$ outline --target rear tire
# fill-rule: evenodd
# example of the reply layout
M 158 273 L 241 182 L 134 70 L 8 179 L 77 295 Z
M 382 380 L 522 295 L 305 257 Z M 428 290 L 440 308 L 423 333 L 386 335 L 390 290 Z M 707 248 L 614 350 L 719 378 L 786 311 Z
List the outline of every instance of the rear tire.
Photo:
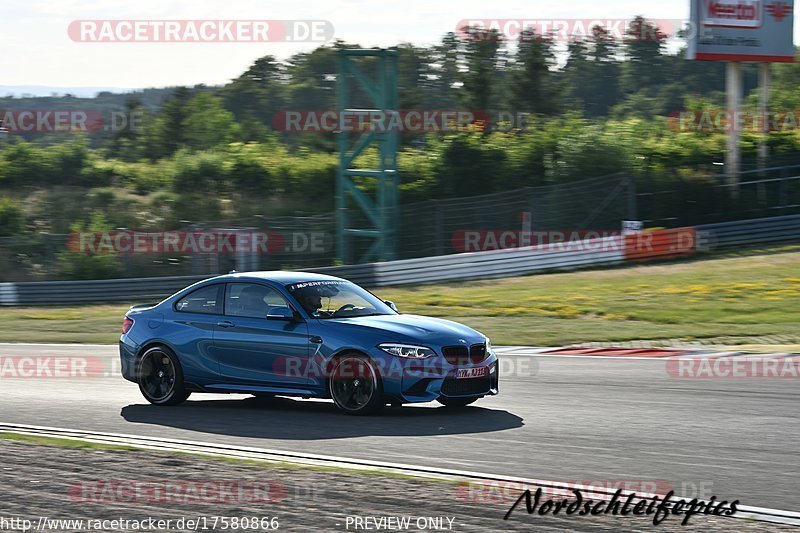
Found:
M 175 354 L 170 350 L 160 345 L 147 349 L 140 359 L 137 366 L 137 377 L 140 390 L 145 399 L 153 405 L 164 406 L 173 406 L 182 403 L 192 394 L 186 390 L 181 366 Z
M 330 395 L 337 407 L 346 414 L 360 416 L 376 413 L 386 405 L 383 396 L 382 380 L 376 367 L 367 357 L 355 354 L 342 356 L 333 361 L 328 382 Z
M 452 397 L 440 396 L 437 399 L 438 402 L 443 405 L 450 408 L 463 408 L 477 401 L 481 397 Z

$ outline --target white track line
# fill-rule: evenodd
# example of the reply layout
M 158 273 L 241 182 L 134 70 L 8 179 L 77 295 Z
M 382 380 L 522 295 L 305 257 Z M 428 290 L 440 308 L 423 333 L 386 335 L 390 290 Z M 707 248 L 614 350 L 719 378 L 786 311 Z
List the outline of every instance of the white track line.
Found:
M 248 447 L 112 433 L 106 433 L 28 425 L 0 423 L 0 429 L 11 432 L 44 437 L 50 437 L 116 445 L 124 445 L 149 450 L 190 452 L 201 455 L 232 457 L 308 465 L 322 465 L 351 469 L 392 471 L 418 477 L 444 479 L 452 481 L 494 483 L 509 483 L 546 488 L 557 493 L 569 492 L 573 487 L 563 482 L 495 475 L 462 470 L 427 467 L 377 461 Z M 733 518 L 748 519 L 800 526 L 800 513 L 760 507 L 739 506 L 739 510 Z M 581 486 L 585 492 L 609 498 L 617 491 L 604 487 Z M 654 495 L 641 493 L 641 497 L 646 498 Z M 623 491 L 621 497 L 625 498 L 630 492 Z
M 119 344 L 103 344 L 81 343 L 43 343 L 21 342 L 0 342 L 0 346 L 44 346 L 67 347 L 79 347 L 83 346 L 94 347 L 113 348 L 117 348 Z
M 758 353 L 723 351 L 718 352 L 684 348 L 664 348 L 674 350 L 679 353 L 668 355 L 646 357 L 642 356 L 613 356 L 582 354 L 570 354 L 548 353 L 550 351 L 555 351 L 569 347 L 560 348 L 546 347 L 548 348 L 515 346 L 497 346 L 493 348 L 497 355 L 528 356 L 555 358 L 578 358 L 598 360 L 609 359 L 642 360 L 652 360 L 661 361 L 672 357 L 691 358 L 704 358 L 737 357 L 746 358 L 795 357 L 799 354 L 785 353 Z M 615 349 L 609 346 L 609 350 Z
M 570 347 L 539 347 L 517 346 L 494 346 L 493 348 L 497 355 L 506 356 L 518 356 L 552 358 L 603 360 L 607 359 L 612 360 L 652 360 L 661 361 L 670 357 L 695 358 L 742 357 L 748 356 L 753 357 L 795 357 L 799 354 L 785 353 L 760 353 L 732 352 L 728 351 L 722 352 L 707 351 L 685 348 L 674 348 L 674 350 L 683 352 L 682 354 L 668 355 L 653 357 L 633 356 L 609 356 L 578 354 L 568 354 L 546 353 Z M 77 348 L 83 346 L 87 347 L 116 349 L 118 345 L 104 344 L 57 343 L 30 343 L 0 342 L 0 346 L 18 346 L 66 347 Z

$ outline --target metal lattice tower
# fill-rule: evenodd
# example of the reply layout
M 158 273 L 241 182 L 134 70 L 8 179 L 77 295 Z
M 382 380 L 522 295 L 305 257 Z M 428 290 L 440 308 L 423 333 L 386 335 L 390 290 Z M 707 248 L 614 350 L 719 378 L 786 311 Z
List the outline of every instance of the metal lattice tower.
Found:
M 395 255 L 395 242 L 399 220 L 397 207 L 399 182 L 397 167 L 397 153 L 399 141 L 399 133 L 396 128 L 374 128 L 354 133 L 344 127 L 338 134 L 339 165 L 337 179 L 337 258 L 346 263 L 352 263 L 355 238 L 371 239 L 372 243 L 358 261 L 363 262 L 393 260 Z M 397 50 L 373 50 L 347 49 L 338 51 L 339 69 L 337 80 L 337 112 L 339 117 L 349 114 L 377 112 L 385 117 L 398 112 L 397 71 Z M 378 168 L 362 169 L 353 169 L 353 161 L 372 145 L 378 148 Z M 371 109 L 354 108 L 352 104 L 356 90 L 364 94 L 371 103 Z M 358 187 L 355 180 L 361 178 L 375 179 L 374 197 Z M 367 226 L 355 227 L 350 213 L 351 205 L 362 213 Z

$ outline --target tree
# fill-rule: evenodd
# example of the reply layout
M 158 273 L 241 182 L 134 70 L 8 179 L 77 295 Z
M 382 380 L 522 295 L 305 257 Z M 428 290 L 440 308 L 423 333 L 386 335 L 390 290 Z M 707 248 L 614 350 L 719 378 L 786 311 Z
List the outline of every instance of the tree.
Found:
M 626 34 L 624 45 L 626 59 L 622 82 L 623 91 L 627 94 L 631 94 L 643 89 L 657 89 L 664 83 L 666 76 L 662 59 L 665 41 L 667 37 L 654 22 L 648 21 L 643 16 L 636 16 L 631 22 Z
M 186 107 L 191 96 L 190 90 L 185 87 L 177 87 L 170 98 L 162 105 L 161 110 L 156 120 L 151 123 L 147 130 L 147 140 L 146 151 L 149 158 L 155 160 L 174 154 L 180 147 L 186 144 L 185 127 L 184 122 L 187 115 Z
M 198 150 L 207 150 L 214 147 L 232 142 L 236 139 L 239 129 L 233 114 L 223 108 L 221 99 L 208 93 L 199 93 L 188 102 L 185 108 L 185 114 L 182 125 L 184 130 L 184 138 L 186 146 Z
M 470 110 L 481 112 L 488 112 L 492 108 L 493 98 L 493 93 L 497 88 L 497 70 L 498 52 L 502 36 L 495 30 L 486 30 L 479 28 L 466 28 L 468 39 L 464 48 L 465 64 L 466 70 L 462 76 L 463 82 L 462 103 Z
M 565 88 L 563 105 L 570 109 L 580 109 L 585 111 L 595 96 L 596 87 L 594 83 L 595 65 L 589 60 L 589 47 L 583 39 L 575 39 L 568 44 L 568 57 L 562 73 Z
M 337 39 L 332 45 L 319 47 L 312 51 L 294 55 L 288 60 L 287 75 L 288 109 L 302 111 L 323 111 L 336 109 L 336 84 L 339 70 L 338 55 L 339 49 L 360 48 Z M 304 146 L 331 153 L 337 148 L 332 134 L 322 134 L 314 133 L 303 135 L 292 133 L 283 137 L 294 147 Z M 354 107 L 370 108 L 374 106 L 355 83 L 351 83 L 349 94 Z
M 237 120 L 242 126 L 242 132 L 244 140 L 260 140 L 266 132 L 258 123 L 264 126 L 271 126 L 275 113 L 286 107 L 286 89 L 284 81 L 287 76 L 285 65 L 276 60 L 273 56 L 268 55 L 256 60 L 247 71 L 220 90 L 219 95 L 223 100 L 225 108 L 233 113 Z
M 460 76 L 459 65 L 463 63 L 463 55 L 461 42 L 454 33 L 448 32 L 438 45 L 425 49 L 423 53 L 424 59 L 421 68 L 420 82 L 425 95 L 425 100 L 431 108 L 440 109 L 448 109 L 453 108 L 457 105 L 462 87 Z
M 129 161 L 134 161 L 139 159 L 138 147 L 141 134 L 140 128 L 144 119 L 146 110 L 141 100 L 136 97 L 131 97 L 126 99 L 125 103 L 124 124 L 113 131 L 107 145 L 108 153 L 111 157 L 117 157 Z
M 586 101 L 586 111 L 588 116 L 603 116 L 607 114 L 612 106 L 619 101 L 620 88 L 619 84 L 620 74 L 620 65 L 616 57 L 617 49 L 617 44 L 608 30 L 599 25 L 593 27 L 590 39 L 589 56 L 592 62 L 591 75 L 585 82 L 592 87 L 591 95 Z
M 555 62 L 552 39 L 544 36 L 538 36 L 533 28 L 527 28 L 521 32 L 515 60 L 515 67 L 511 79 L 512 86 L 511 90 L 512 102 L 517 111 L 521 111 L 545 115 L 553 115 L 557 113 L 559 107 L 557 97 L 559 93 L 559 87 L 550 69 Z
M 333 46 L 321 46 L 310 52 L 305 52 L 293 55 L 288 61 L 287 73 L 288 79 L 289 104 L 292 109 L 308 110 L 335 109 L 336 105 L 335 94 L 335 87 L 338 70 L 337 50 L 349 47 L 358 48 L 354 45 L 347 45 L 340 41 L 336 41 Z
M 19 234 L 24 230 L 25 222 L 24 214 L 19 203 L 8 197 L 0 197 L 0 236 L 10 236 Z

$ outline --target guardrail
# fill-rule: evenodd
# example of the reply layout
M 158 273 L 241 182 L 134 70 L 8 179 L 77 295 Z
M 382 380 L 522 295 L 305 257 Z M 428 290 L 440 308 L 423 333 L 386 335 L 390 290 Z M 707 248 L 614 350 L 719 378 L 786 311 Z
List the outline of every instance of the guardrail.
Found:
M 74 281 L 57 281 L 10 283 L 0 283 L 0 306 L 47 305 L 126 302 L 138 303 L 156 302 L 196 282 L 212 276 L 184 276 Z M 308 270 L 347 278 L 359 284 L 370 286 L 377 285 L 374 264 L 334 267 L 328 267 Z
M 456 254 L 369 264 L 328 267 L 304 270 L 342 277 L 364 286 L 372 287 L 508 277 L 550 271 L 612 266 L 632 262 L 674 258 L 702 251 L 749 245 L 800 241 L 800 215 L 783 216 L 667 230 L 647 231 L 639 234 L 598 238 L 573 242 L 555 243 L 501 250 Z M 6 306 L 78 304 L 112 302 L 140 303 L 159 300 L 207 276 L 182 276 L 175 277 L 12 283 L 0 283 L 0 305 Z
M 800 241 L 800 215 L 786 215 L 782 216 L 742 221 L 737 221 L 704 225 L 697 228 L 701 233 L 701 238 L 705 240 L 705 244 L 712 249 L 724 249 L 743 245 L 785 243 Z

